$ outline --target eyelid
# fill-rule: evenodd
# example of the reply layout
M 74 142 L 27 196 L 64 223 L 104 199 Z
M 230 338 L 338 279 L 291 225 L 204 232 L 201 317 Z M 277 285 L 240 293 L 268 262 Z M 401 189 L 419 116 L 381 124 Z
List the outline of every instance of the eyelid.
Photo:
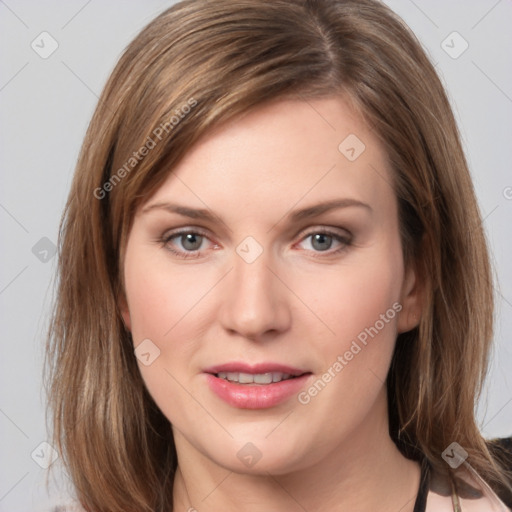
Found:
M 201 228 L 193 226 L 187 226 L 180 228 L 176 228 L 165 231 L 161 238 L 164 239 L 169 239 L 181 234 L 186 234 L 191 233 L 198 234 L 205 237 L 210 238 L 210 236 L 207 231 Z
M 352 238 L 352 233 L 345 228 L 331 226 L 321 225 L 317 225 L 315 226 L 306 228 L 300 231 L 300 233 L 296 236 L 302 236 L 302 237 L 318 233 L 323 233 L 335 235 L 339 236 L 343 236 L 345 234 Z

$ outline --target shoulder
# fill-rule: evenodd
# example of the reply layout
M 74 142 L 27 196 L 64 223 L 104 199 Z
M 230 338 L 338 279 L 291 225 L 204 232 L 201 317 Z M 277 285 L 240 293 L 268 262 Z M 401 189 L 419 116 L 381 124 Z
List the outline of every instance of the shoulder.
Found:
M 510 512 L 511 509 L 476 475 L 471 474 L 467 471 L 460 471 L 455 479 L 455 489 L 451 488 L 450 484 L 446 481 L 442 483 L 438 481 L 430 488 L 427 498 L 425 512 L 451 512 L 455 511 L 472 512 Z
M 510 512 L 512 508 L 512 497 L 509 490 L 502 488 L 491 489 L 488 485 L 468 463 L 464 463 L 455 472 L 452 479 L 433 470 L 430 476 L 429 492 L 427 497 L 426 512 L 452 512 L 457 509 L 466 512 Z M 507 438 L 488 441 L 489 450 L 494 458 L 508 471 L 512 471 L 512 438 Z

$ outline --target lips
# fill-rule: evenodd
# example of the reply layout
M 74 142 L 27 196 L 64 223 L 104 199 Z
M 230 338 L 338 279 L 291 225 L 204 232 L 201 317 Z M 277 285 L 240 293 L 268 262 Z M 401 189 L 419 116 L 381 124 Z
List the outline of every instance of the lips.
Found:
M 204 370 L 209 388 L 218 397 L 233 407 L 247 409 L 261 409 L 273 407 L 285 401 L 297 393 L 304 387 L 311 376 L 311 372 L 302 369 L 276 363 L 263 363 L 252 365 L 239 362 L 233 362 L 210 367 Z

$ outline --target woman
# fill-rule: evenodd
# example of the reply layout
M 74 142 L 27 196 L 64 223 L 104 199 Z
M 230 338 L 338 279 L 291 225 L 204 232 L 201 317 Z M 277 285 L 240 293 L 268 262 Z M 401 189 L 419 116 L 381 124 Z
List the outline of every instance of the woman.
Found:
M 382 511 L 507 510 L 512 501 L 506 442 L 485 442 L 476 425 L 474 407 L 485 373 L 492 332 L 492 291 L 490 270 L 481 220 L 451 109 L 436 73 L 414 36 L 389 9 L 375 0 L 187 1 L 175 5 L 148 25 L 126 50 L 105 87 L 84 142 L 62 224 L 59 291 L 48 346 L 55 437 L 85 511 L 271 510 L 378 510 Z

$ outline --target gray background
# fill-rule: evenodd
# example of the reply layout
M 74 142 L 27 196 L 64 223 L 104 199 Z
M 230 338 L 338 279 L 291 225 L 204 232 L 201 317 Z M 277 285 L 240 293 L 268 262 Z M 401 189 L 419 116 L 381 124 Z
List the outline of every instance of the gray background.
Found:
M 31 458 L 44 460 L 49 449 L 38 446 L 47 438 L 44 416 L 44 394 L 40 391 L 43 345 L 51 293 L 50 285 L 56 261 L 52 254 L 60 217 L 83 136 L 104 83 L 124 48 L 147 22 L 174 2 L 168 0 L 124 1 L 42 1 L 0 0 L 0 52 L 1 172 L 0 211 L 2 259 L 0 270 L 0 296 L 2 337 L 0 363 L 0 511 L 50 510 L 51 505 L 65 502 L 66 490 L 52 488 L 49 498 L 45 490 L 45 471 Z M 487 385 L 479 405 L 479 419 L 482 430 L 487 437 L 512 435 L 512 352 L 510 338 L 512 327 L 512 244 L 511 240 L 512 208 L 512 71 L 510 53 L 512 46 L 512 4 L 511 0 L 433 1 L 387 0 L 388 4 L 411 26 L 428 51 L 446 85 L 459 122 L 493 254 L 495 270 L 500 287 L 497 297 L 495 348 Z M 41 40 L 43 30 L 49 32 L 58 44 L 57 50 L 45 60 L 31 48 L 32 40 L 45 52 L 50 48 L 50 39 Z M 453 31 L 458 32 L 470 46 L 455 59 L 465 43 Z

